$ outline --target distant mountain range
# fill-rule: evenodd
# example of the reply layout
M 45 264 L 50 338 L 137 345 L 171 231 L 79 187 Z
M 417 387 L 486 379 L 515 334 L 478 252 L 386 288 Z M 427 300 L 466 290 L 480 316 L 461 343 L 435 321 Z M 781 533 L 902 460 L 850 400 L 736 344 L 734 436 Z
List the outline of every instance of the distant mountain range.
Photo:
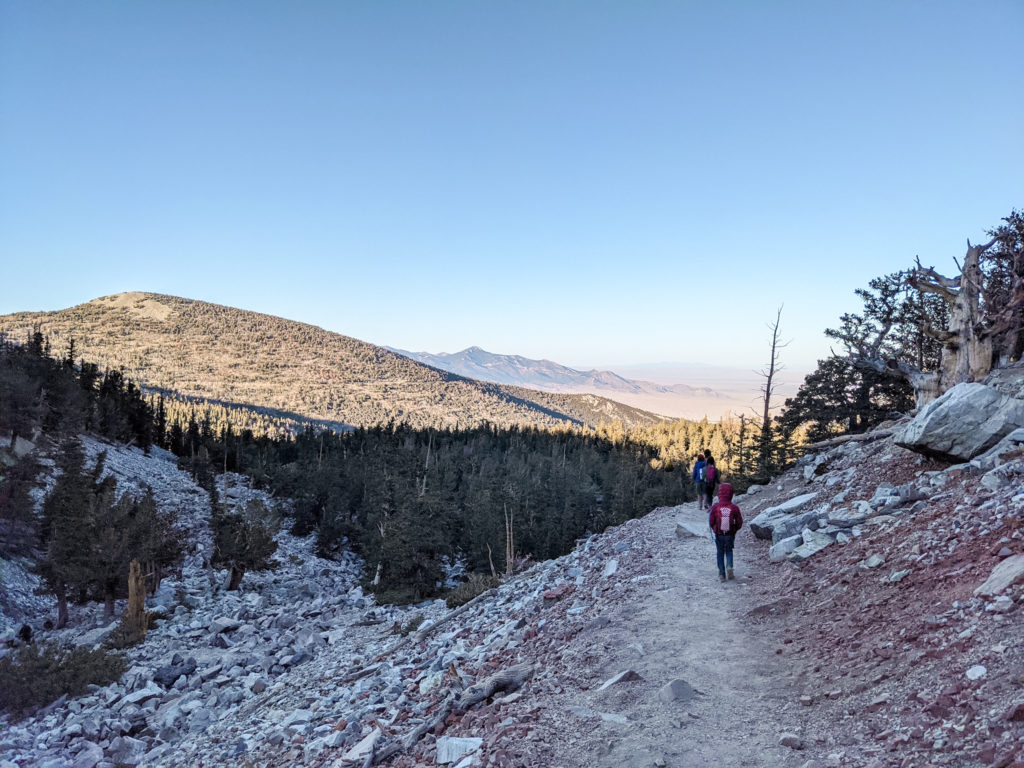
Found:
M 675 418 L 718 420 L 731 414 L 746 413 L 751 416 L 759 404 L 759 388 L 764 382 L 756 371 L 720 366 L 673 364 L 634 366 L 637 370 L 653 377 L 665 377 L 662 381 L 626 377 L 610 370 L 579 370 L 545 359 L 537 360 L 515 355 L 495 354 L 474 346 L 456 353 L 411 352 L 397 349 L 393 351 L 438 369 L 484 381 L 520 386 L 553 393 L 584 393 L 608 398 L 644 410 Z M 778 388 L 776 404 L 795 392 L 795 384 L 781 381 Z
M 71 338 L 75 341 L 76 359 L 84 358 L 105 367 L 120 368 L 143 387 L 228 406 L 248 407 L 295 424 L 311 421 L 339 427 L 405 421 L 417 426 L 471 427 L 487 421 L 499 425 L 548 426 L 622 421 L 627 426 L 651 423 L 660 418 L 653 413 L 593 394 L 567 394 L 502 383 L 483 382 L 420 363 L 387 349 L 303 323 L 199 301 L 151 293 L 121 293 L 55 312 L 17 313 L 0 317 L 0 332 L 18 342 L 38 327 L 47 336 L 55 353 L 62 354 Z
M 677 396 L 695 398 L 719 398 L 724 397 L 710 387 L 695 387 L 682 383 L 669 385 L 629 379 L 607 370 L 580 371 L 549 360 L 535 360 L 516 355 L 493 354 L 476 345 L 455 353 L 440 353 L 414 352 L 389 348 L 398 353 L 422 363 L 463 376 L 480 380 L 525 387 L 551 392 L 572 393 L 587 392 L 606 395 L 613 398 L 617 395 Z

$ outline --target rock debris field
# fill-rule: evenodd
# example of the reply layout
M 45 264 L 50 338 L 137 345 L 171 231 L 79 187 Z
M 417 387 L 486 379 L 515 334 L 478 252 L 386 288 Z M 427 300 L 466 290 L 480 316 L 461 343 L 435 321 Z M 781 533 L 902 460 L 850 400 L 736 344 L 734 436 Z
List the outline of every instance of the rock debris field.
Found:
M 121 766 L 368 766 L 693 767 L 706 765 L 891 768 L 1024 765 L 1024 533 L 1024 461 L 1012 439 L 967 463 L 953 465 L 926 459 L 894 444 L 890 429 L 804 457 L 793 470 L 737 499 L 747 523 L 737 540 L 736 582 L 719 583 L 703 514 L 693 504 L 662 509 L 580 541 L 573 553 L 526 570 L 460 609 L 450 610 L 440 601 L 409 608 L 377 606 L 360 588 L 361 565 L 354 556 L 328 562 L 313 555 L 312 541 L 280 535 L 279 570 L 246 576 L 240 592 L 223 591 L 226 575 L 204 567 L 211 551 L 206 497 L 166 454 L 108 446 L 108 468 L 124 481 L 145 477 L 161 504 L 178 509 L 191 549 L 181 574 L 164 582 L 148 607 L 168 615 L 129 656 L 132 665 L 121 681 L 0 728 L 0 767 L 88 768 Z M 8 619 L 40 623 L 52 606 L 31 595 L 18 563 L 5 563 L 5 583 L 23 585 L 5 601 Z M 73 608 L 71 628 L 39 636 L 92 645 L 102 641 L 101 606 Z M 234 504 L 258 494 L 230 475 L 223 490 Z

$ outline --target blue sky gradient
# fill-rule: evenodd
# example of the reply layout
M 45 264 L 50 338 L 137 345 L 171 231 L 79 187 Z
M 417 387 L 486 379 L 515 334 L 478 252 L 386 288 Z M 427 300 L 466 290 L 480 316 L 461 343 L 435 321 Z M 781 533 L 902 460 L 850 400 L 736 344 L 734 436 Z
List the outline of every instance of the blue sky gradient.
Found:
M 671 360 L 759 367 L 767 356 L 767 323 L 783 304 L 784 359 L 791 370 L 807 370 L 829 350 L 821 331 L 858 305 L 852 291 L 877 275 L 907 267 L 916 255 L 948 274 L 966 246 L 1024 203 L 1024 57 L 1020 57 L 1024 10 L 1021 2 L 364 2 L 8 2 L 0 3 L 0 313 L 61 308 L 120 291 L 154 290 L 298 319 L 378 344 L 437 352 L 473 346 L 581 367 Z

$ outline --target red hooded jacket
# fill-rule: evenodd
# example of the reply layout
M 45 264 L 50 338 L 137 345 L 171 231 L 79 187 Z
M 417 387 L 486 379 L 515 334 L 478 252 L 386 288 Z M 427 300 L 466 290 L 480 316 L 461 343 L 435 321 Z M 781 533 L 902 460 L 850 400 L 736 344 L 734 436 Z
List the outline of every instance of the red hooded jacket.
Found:
M 724 533 L 721 529 L 723 507 L 729 510 L 730 528 L 727 535 L 735 535 L 743 525 L 743 519 L 739 507 L 732 503 L 733 489 L 730 483 L 722 483 L 718 489 L 718 495 L 719 501 L 712 506 L 709 515 L 709 523 L 713 532 L 720 535 Z

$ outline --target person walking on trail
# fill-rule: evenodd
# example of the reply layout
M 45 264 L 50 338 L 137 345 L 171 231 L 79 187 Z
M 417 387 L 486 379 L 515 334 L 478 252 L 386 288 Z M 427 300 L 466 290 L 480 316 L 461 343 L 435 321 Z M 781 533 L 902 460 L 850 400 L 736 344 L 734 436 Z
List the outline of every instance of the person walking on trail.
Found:
M 714 500 L 715 489 L 721 482 L 721 475 L 715 464 L 714 458 L 707 454 L 706 461 L 704 470 L 705 474 L 705 491 L 707 504 L 705 508 L 710 508 Z
M 705 480 L 705 469 L 706 463 L 703 453 L 699 453 L 696 458 L 696 462 L 692 474 L 692 478 L 695 484 L 698 504 L 701 511 L 708 508 Z
M 733 555 L 735 536 L 743 524 L 742 514 L 738 506 L 732 503 L 733 489 L 730 483 L 722 483 L 718 488 L 718 502 L 712 506 L 709 516 L 709 524 L 715 536 L 717 566 L 719 573 L 719 579 L 723 582 L 734 579 Z

